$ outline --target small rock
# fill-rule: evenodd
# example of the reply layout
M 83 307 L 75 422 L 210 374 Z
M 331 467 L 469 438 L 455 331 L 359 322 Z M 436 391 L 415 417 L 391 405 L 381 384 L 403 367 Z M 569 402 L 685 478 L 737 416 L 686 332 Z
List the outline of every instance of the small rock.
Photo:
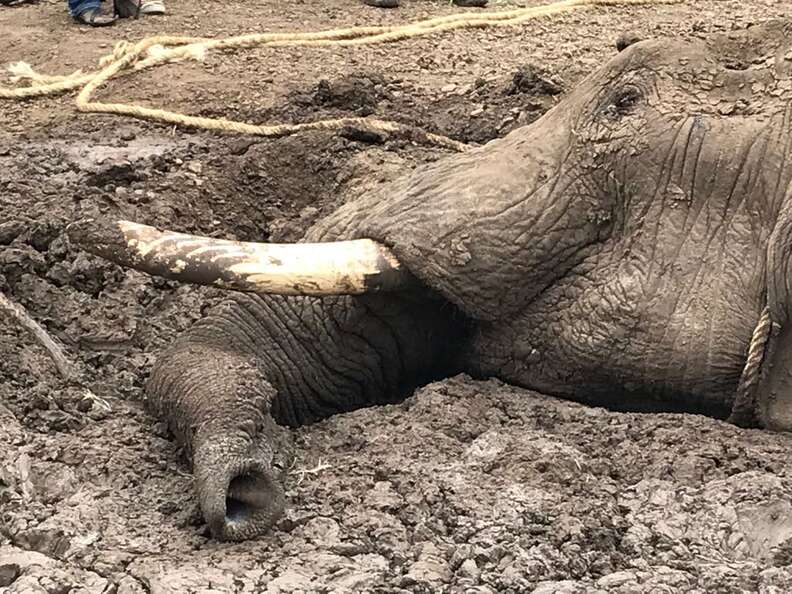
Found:
M 93 401 L 89 398 L 82 398 L 77 402 L 76 407 L 78 411 L 83 412 L 88 412 L 92 409 L 93 405 Z
M 505 449 L 507 445 L 506 439 L 496 430 L 489 430 L 478 436 L 468 447 L 465 453 L 465 457 L 472 462 L 486 463 L 494 461 Z
M 311 579 L 305 575 L 289 569 L 276 578 L 270 581 L 267 585 L 267 592 L 271 594 L 282 594 L 300 591 L 310 591 Z
M 538 583 L 532 592 L 532 594 L 572 594 L 577 591 L 577 582 L 570 580 L 564 580 L 562 581 L 544 581 Z
M 5 221 L 7 222 L 0 223 L 0 245 L 8 245 L 24 231 L 25 227 L 24 222 L 17 220 Z
M 39 581 L 42 587 L 46 590 L 47 594 L 69 594 L 73 589 L 71 584 L 66 581 L 63 581 L 59 579 L 52 579 L 48 577 L 42 577 Z
M 250 147 L 257 143 L 257 140 L 254 138 L 243 138 L 229 142 L 229 152 L 233 155 L 243 155 L 248 151 Z M 181 160 L 177 159 L 178 163 L 176 164 L 181 164 Z
M 0 565 L 0 587 L 5 587 L 10 585 L 18 578 L 21 573 L 21 570 L 19 565 L 15 563 L 6 564 Z
M 122 573 L 134 558 L 132 554 L 121 550 L 109 549 L 111 550 L 100 551 L 93 565 L 94 570 L 101 574 L 105 574 Z M 134 579 L 130 577 L 133 582 L 138 583 Z
M 450 563 L 451 567 L 454 571 L 458 570 L 463 563 L 474 556 L 474 546 L 467 544 L 463 544 L 456 547 L 451 557 Z
M 22 569 L 27 569 L 33 566 L 39 566 L 45 568 L 53 568 L 57 562 L 54 559 L 36 551 L 19 548 L 12 546 L 0 546 L 0 562 L 5 565 L 17 565 Z
M 434 544 L 428 542 L 424 545 L 418 560 L 410 568 L 405 577 L 407 583 L 430 586 L 450 581 L 451 573 L 449 567 Z
M 388 481 L 377 481 L 366 498 L 367 506 L 380 510 L 397 509 L 403 505 L 403 499 L 393 488 L 392 484 Z
M 118 584 L 117 594 L 144 594 L 146 591 L 142 585 L 134 578 L 127 575 L 120 580 Z
M 71 278 L 67 265 L 62 262 L 57 262 L 49 268 L 46 274 L 46 278 L 52 281 L 57 286 L 67 286 Z
M 474 559 L 466 559 L 461 565 L 458 571 L 458 574 L 463 577 L 467 577 L 477 581 L 481 574 L 481 572 L 476 563 Z
M 78 483 L 75 471 L 63 464 L 39 462 L 31 468 L 30 479 L 36 494 L 46 503 L 54 503 L 68 497 L 78 489 Z
M 512 95 L 523 94 L 534 95 L 559 95 L 563 90 L 563 85 L 561 79 L 555 76 L 546 69 L 532 64 L 528 64 L 516 70 L 509 85 L 505 88 L 505 95 Z
M 695 33 L 702 33 L 707 30 L 707 26 L 706 22 L 701 20 L 696 20 L 698 21 L 693 22 L 691 26 L 691 30 Z
M 635 573 L 631 571 L 619 571 L 603 576 L 597 580 L 597 585 L 605 589 L 615 588 L 628 583 L 637 581 L 637 577 Z
M 343 556 L 350 557 L 366 553 L 369 551 L 370 546 L 361 542 L 339 542 L 335 544 L 331 544 L 328 548 L 329 551 L 335 554 Z
M 47 529 L 43 528 L 32 528 L 18 532 L 15 537 L 16 542 L 23 548 L 29 550 L 26 552 L 38 552 L 50 558 L 57 558 L 62 557 L 71 545 L 69 537 L 64 534 L 62 530 L 51 528 Z
M 325 545 L 339 542 L 340 527 L 336 521 L 331 518 L 323 517 L 316 517 L 307 522 L 303 529 L 304 534 L 307 539 L 314 542 L 321 543 Z
M 718 112 L 722 115 L 728 115 L 733 114 L 736 108 L 736 104 L 732 103 L 724 103 L 719 105 Z
M 451 83 L 451 84 L 446 85 L 441 88 L 441 92 L 448 93 L 453 92 L 456 88 L 456 84 Z
M 333 591 L 348 592 L 355 592 L 370 591 L 382 582 L 383 576 L 389 565 L 388 561 L 383 557 L 375 554 L 356 555 L 352 568 L 339 570 L 334 576 L 332 582 Z

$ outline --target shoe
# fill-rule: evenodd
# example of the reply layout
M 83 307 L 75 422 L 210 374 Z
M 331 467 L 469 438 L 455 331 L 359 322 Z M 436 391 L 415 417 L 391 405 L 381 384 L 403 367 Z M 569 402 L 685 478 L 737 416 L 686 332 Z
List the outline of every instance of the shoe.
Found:
M 93 27 L 104 27 L 113 25 L 116 19 L 116 16 L 102 15 L 100 9 L 88 9 L 73 17 L 75 22 Z
M 115 12 L 121 18 L 137 18 L 141 15 L 160 15 L 165 13 L 165 6 L 163 0 L 114 0 Z
M 399 6 L 399 0 L 363 0 L 364 4 L 371 6 L 382 8 L 394 8 Z
M 155 15 L 160 15 L 165 14 L 166 10 L 163 0 L 142 0 L 140 6 L 140 14 Z
M 485 7 L 489 0 L 453 0 L 454 5 L 461 7 Z

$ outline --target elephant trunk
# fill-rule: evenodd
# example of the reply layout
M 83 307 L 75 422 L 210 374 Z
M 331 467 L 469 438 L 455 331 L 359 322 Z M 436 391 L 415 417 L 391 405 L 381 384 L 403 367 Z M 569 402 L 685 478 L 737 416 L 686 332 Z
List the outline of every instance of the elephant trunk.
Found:
M 167 419 L 170 427 L 191 458 L 197 498 L 203 515 L 213 536 L 221 540 L 245 540 L 264 533 L 280 518 L 284 510 L 283 473 L 291 455 L 290 438 L 287 430 L 277 425 L 270 415 L 270 406 L 276 391 L 264 379 L 253 358 L 237 353 L 228 353 L 219 346 L 202 338 L 212 332 L 211 322 L 199 323 L 194 328 L 194 340 L 185 343 L 179 340 L 162 354 L 152 371 L 147 387 L 147 405 L 156 416 Z M 235 339 L 229 335 L 222 340 L 230 344 Z
M 123 266 L 129 267 L 154 275 L 180 281 L 248 292 L 290 295 L 338 295 L 400 290 L 409 286 L 415 281 L 388 248 L 370 239 L 312 244 L 267 244 L 222 240 L 167 231 L 127 221 L 104 223 L 85 219 L 68 227 L 70 240 L 91 252 Z
M 196 493 L 203 516 L 213 536 L 220 540 L 245 540 L 263 533 L 280 518 L 284 510 L 285 500 L 279 474 L 273 467 L 272 461 L 274 452 L 265 432 L 251 439 L 247 434 L 230 432 L 227 427 L 206 428 L 193 439 L 193 470 L 196 482 Z

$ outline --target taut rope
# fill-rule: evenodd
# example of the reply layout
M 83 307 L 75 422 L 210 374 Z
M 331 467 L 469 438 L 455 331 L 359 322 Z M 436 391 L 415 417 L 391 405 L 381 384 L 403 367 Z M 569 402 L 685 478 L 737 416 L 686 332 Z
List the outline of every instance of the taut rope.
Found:
M 740 426 L 750 426 L 756 422 L 756 412 L 757 398 L 756 389 L 759 381 L 766 348 L 773 324 L 768 306 L 765 306 L 762 312 L 752 335 L 748 350 L 747 358 L 738 385 L 735 398 L 728 421 Z

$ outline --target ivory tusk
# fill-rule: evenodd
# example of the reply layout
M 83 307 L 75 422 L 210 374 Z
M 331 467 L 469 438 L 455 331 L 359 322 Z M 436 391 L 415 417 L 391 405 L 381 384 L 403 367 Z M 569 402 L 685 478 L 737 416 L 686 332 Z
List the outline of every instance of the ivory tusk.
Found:
M 414 283 L 414 278 L 399 262 L 389 249 L 378 242 L 368 239 L 321 243 L 271 244 L 223 240 L 174 232 L 123 220 L 102 224 L 92 219 L 71 224 L 68 229 L 70 240 L 92 253 L 124 266 L 168 279 L 247 292 L 292 295 L 338 295 L 401 290 Z

